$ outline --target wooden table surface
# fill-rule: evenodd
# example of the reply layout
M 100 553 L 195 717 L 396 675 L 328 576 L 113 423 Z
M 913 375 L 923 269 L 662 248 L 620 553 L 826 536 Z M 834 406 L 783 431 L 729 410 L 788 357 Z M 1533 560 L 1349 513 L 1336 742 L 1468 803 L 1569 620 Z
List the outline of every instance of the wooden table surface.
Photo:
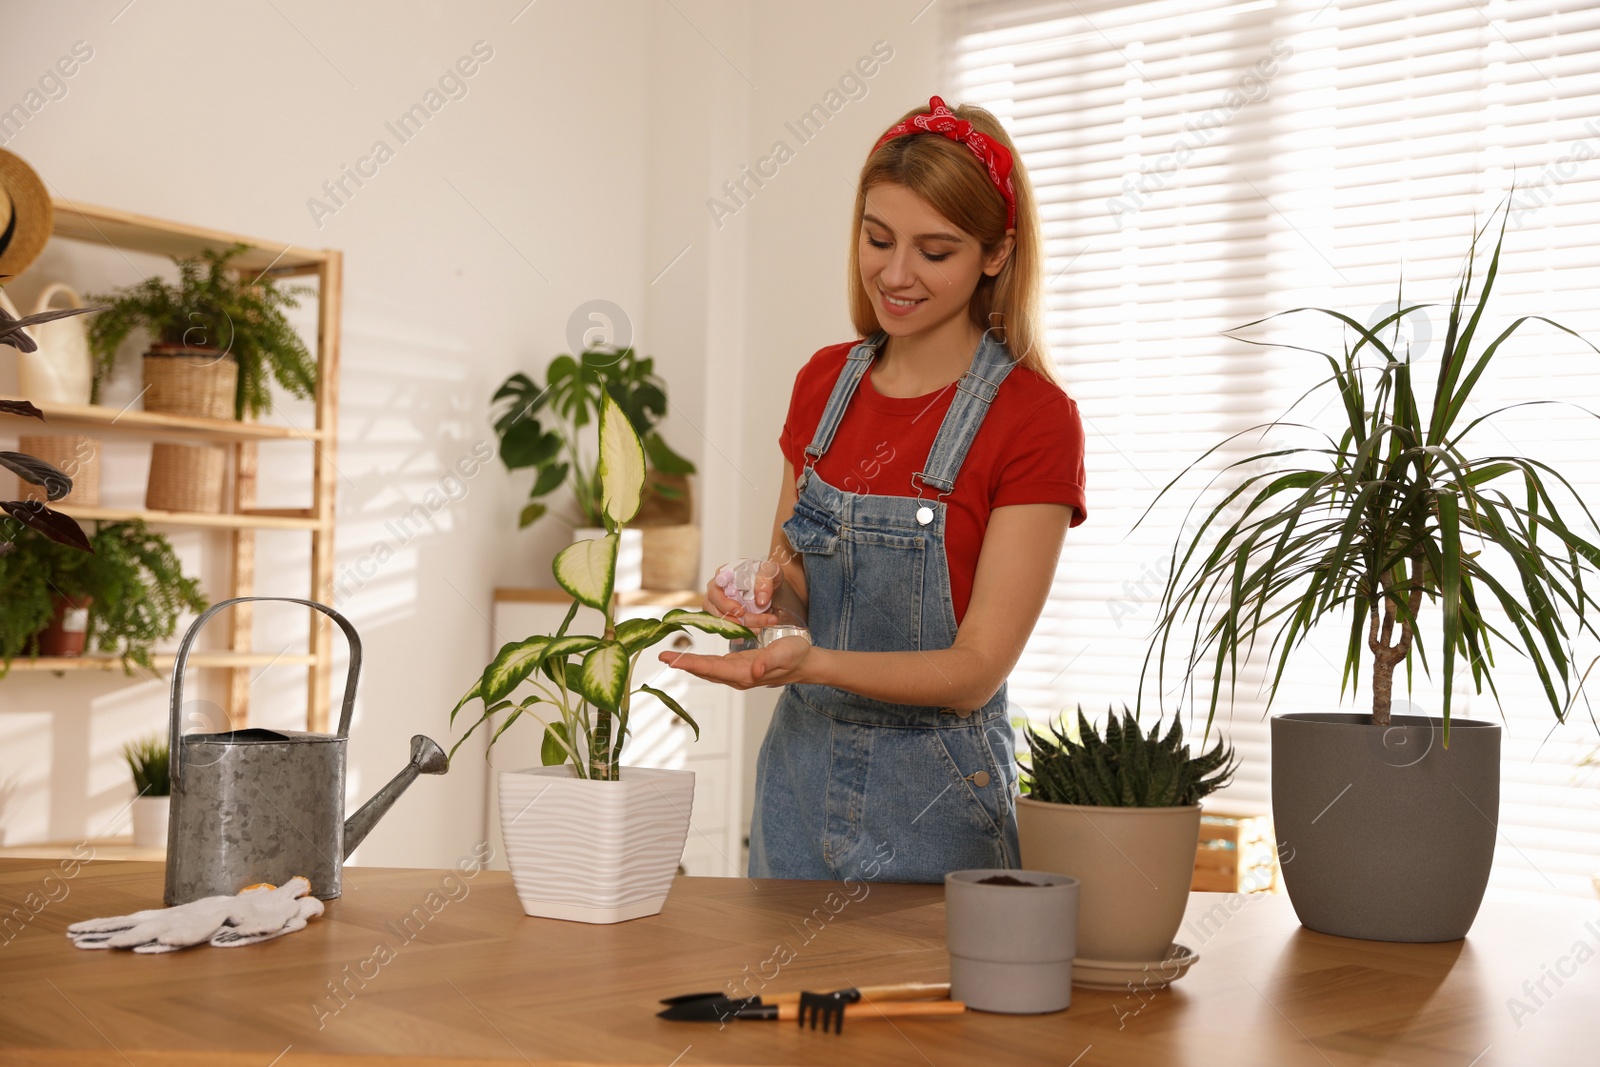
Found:
M 791 1064 L 955 1065 L 959 1064 L 1343 1066 L 1370 1063 L 1457 1066 L 1600 1064 L 1600 907 L 1578 902 L 1531 906 L 1486 905 L 1468 940 L 1442 945 L 1399 945 L 1332 938 L 1300 929 L 1284 896 L 1194 894 L 1179 940 L 1201 954 L 1190 973 L 1167 990 L 1117 993 L 1076 989 L 1069 1011 L 1036 1017 L 968 1012 L 956 1018 L 850 1020 L 841 1036 L 776 1023 L 672 1024 L 654 1017 L 660 996 L 721 989 L 765 970 L 772 992 L 947 978 L 941 886 L 853 883 L 850 901 L 835 883 L 680 877 L 661 915 L 618 925 L 592 926 L 523 916 L 506 873 L 367 868 L 346 871 L 346 894 L 305 930 L 261 945 L 150 956 L 74 949 L 63 935 L 68 922 L 159 906 L 163 871 L 153 863 L 94 861 L 67 869 L 58 861 L 0 859 L 0 1064 L 273 1065 L 422 1063 Z

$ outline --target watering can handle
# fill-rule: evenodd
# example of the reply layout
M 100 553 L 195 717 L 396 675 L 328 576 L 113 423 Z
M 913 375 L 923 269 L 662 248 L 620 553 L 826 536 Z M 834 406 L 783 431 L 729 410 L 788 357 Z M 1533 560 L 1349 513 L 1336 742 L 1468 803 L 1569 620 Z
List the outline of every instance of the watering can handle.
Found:
M 346 636 L 350 649 L 350 662 L 342 702 L 337 737 L 346 739 L 350 727 L 356 690 L 362 659 L 362 645 L 356 630 L 348 620 L 332 608 L 314 601 L 287 597 L 249 596 L 230 599 L 215 604 L 199 616 L 184 635 L 175 658 L 173 673 L 170 710 L 169 772 L 174 781 L 180 777 L 180 755 L 182 693 L 186 664 L 191 647 L 200 631 L 211 618 L 225 608 L 246 602 L 271 601 L 299 604 L 323 613 L 336 622 Z

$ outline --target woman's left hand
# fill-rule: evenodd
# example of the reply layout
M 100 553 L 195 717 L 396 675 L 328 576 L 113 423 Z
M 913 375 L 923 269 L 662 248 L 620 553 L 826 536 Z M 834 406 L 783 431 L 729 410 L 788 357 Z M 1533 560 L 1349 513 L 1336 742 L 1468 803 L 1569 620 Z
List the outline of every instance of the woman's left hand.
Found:
M 765 648 L 716 656 L 665 651 L 659 654 L 660 661 L 706 680 L 721 683 L 742 690 L 758 687 L 780 686 L 800 681 L 803 668 L 812 651 L 812 644 L 803 637 L 793 636 L 779 639 Z

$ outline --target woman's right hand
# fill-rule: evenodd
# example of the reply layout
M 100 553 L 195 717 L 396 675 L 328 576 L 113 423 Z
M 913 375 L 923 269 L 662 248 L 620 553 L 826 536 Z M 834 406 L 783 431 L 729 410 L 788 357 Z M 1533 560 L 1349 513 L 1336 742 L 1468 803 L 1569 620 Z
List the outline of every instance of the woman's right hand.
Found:
M 773 610 L 773 603 L 783 582 L 782 569 L 769 561 L 758 570 L 753 587 L 756 608 L 748 611 L 742 602 L 718 585 L 716 575 L 707 585 L 703 608 L 710 613 L 738 622 L 751 629 L 759 629 L 779 623 L 780 619 Z M 719 574 L 728 568 L 719 568 Z

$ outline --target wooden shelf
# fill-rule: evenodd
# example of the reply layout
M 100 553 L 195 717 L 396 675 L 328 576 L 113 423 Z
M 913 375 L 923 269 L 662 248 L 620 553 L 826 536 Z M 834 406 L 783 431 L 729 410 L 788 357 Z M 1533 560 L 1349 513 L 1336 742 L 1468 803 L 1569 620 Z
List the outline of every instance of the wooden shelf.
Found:
M 173 512 L 65 505 L 53 505 L 55 510 L 79 520 L 92 521 L 129 521 L 141 519 L 150 524 L 218 529 L 249 530 L 271 529 L 282 530 L 320 530 L 323 524 L 318 519 L 258 513 L 235 514 L 230 513 Z
M 74 405 L 45 403 L 37 405 L 46 418 L 43 430 L 21 425 L 18 432 L 32 435 L 63 431 L 88 431 L 98 434 L 126 434 L 144 439 L 185 443 L 204 443 L 221 444 L 288 440 L 313 442 L 321 440 L 322 432 L 277 425 L 151 413 L 140 410 L 123 410 L 103 405 Z M 22 400 L 18 396 L 3 399 Z
M 330 252 L 304 248 L 131 213 L 117 209 L 77 203 L 54 196 L 54 236 L 95 243 L 167 257 L 187 257 L 206 249 L 220 251 L 242 241 L 251 247 L 232 263 L 242 270 L 261 271 L 270 267 L 271 276 L 289 276 L 317 273 L 330 261 Z
M 308 599 L 327 604 L 333 597 L 339 358 L 343 260 L 340 250 L 306 248 L 54 197 L 53 238 L 118 250 L 179 259 L 244 244 L 247 250 L 229 264 L 245 278 L 310 276 L 316 282 L 314 350 L 318 368 L 313 428 L 177 416 L 91 405 L 40 404 L 45 424 L 6 423 L 4 436 L 57 433 L 113 438 L 115 447 L 151 441 L 224 447 L 230 469 L 224 514 L 166 512 L 129 508 L 58 506 L 60 511 L 80 521 L 145 521 L 153 525 L 217 530 L 227 537 L 206 538 L 207 554 L 226 543 L 226 578 L 207 591 L 212 602 L 251 595 L 256 585 L 256 537 L 259 530 L 304 531 L 310 542 Z M 252 647 L 253 604 L 240 604 L 218 623 L 226 632 L 225 650 L 192 655 L 191 665 L 225 669 L 223 704 L 231 729 L 248 726 L 251 669 L 272 664 L 305 666 L 309 729 L 327 732 L 331 700 L 332 623 L 313 612 L 307 648 L 294 655 L 262 653 Z M 278 441 L 312 442 L 301 461 L 309 478 L 309 508 L 257 508 L 256 503 L 261 443 Z M 10 670 L 68 672 L 121 670 L 119 657 L 88 656 L 14 661 Z M 152 657 L 157 669 L 169 669 L 172 656 Z
M 311 666 L 316 664 L 316 656 L 304 653 L 286 654 L 226 652 L 192 652 L 188 661 L 190 667 L 232 669 L 274 666 Z M 9 670 L 13 672 L 30 672 L 107 671 L 122 670 L 122 658 L 112 655 L 90 655 L 77 657 L 14 658 Z M 156 670 L 164 671 L 172 668 L 175 658 L 174 654 L 155 654 L 150 658 Z M 132 664 L 134 669 L 139 669 L 139 664 Z

